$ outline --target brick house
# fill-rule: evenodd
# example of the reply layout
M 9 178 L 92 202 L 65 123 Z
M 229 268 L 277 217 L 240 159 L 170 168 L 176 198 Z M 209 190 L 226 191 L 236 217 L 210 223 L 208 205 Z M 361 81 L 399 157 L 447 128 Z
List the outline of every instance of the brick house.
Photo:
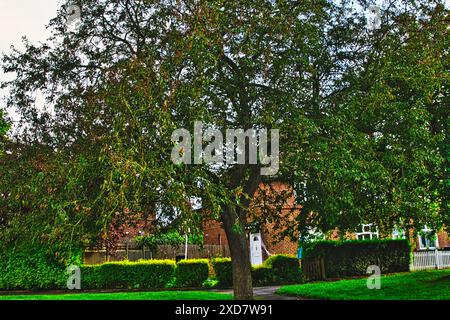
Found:
M 294 219 L 300 212 L 300 206 L 295 204 L 295 197 L 291 189 L 287 184 L 280 182 L 274 182 L 269 185 L 261 184 L 259 189 L 255 194 L 254 198 L 250 206 L 252 215 L 257 218 L 260 211 L 264 210 L 268 207 L 263 205 L 265 197 L 269 194 L 283 193 L 286 195 L 282 202 L 281 206 L 269 208 L 275 211 L 279 218 L 277 222 L 266 223 L 260 224 L 258 230 L 249 230 L 247 233 L 252 264 L 259 265 L 269 256 L 275 254 L 287 254 L 296 255 L 298 250 L 298 241 L 285 237 L 278 236 L 280 230 L 283 230 L 283 226 L 279 225 L 275 229 L 275 224 Z M 433 237 L 434 232 L 425 226 L 413 241 L 412 246 L 416 251 L 425 250 L 450 250 L 450 236 L 444 231 L 440 231 Z M 400 238 L 405 237 L 405 232 L 394 229 L 392 234 L 384 235 L 380 235 L 377 227 L 371 224 L 362 224 L 361 229 L 354 233 L 345 233 L 344 239 L 355 239 Z M 220 222 L 208 220 L 204 224 L 204 244 L 213 245 L 228 245 L 226 234 Z M 319 232 L 315 237 L 332 240 L 337 240 L 340 238 L 338 230 L 334 230 L 327 238 Z M 411 237 L 414 232 L 410 231 Z M 299 235 L 295 235 L 297 239 Z
M 298 248 L 298 243 L 287 237 L 280 238 L 278 234 L 284 227 L 279 225 L 281 221 L 292 220 L 300 213 L 300 206 L 295 204 L 295 198 L 290 187 L 286 183 L 274 182 L 269 185 L 261 184 L 255 195 L 250 207 L 253 214 L 253 218 L 257 218 L 262 210 L 267 210 L 272 212 L 276 212 L 280 221 L 267 223 L 261 224 L 257 230 L 248 231 L 247 235 L 250 248 L 250 252 L 252 263 L 256 265 L 260 264 L 269 256 L 273 254 L 289 254 L 296 255 Z M 226 234 L 220 222 L 208 220 L 204 224 L 204 244 L 219 245 L 228 245 Z M 267 205 L 260 205 L 269 194 L 283 194 L 284 199 L 278 207 Z M 278 228 L 274 227 L 278 224 Z

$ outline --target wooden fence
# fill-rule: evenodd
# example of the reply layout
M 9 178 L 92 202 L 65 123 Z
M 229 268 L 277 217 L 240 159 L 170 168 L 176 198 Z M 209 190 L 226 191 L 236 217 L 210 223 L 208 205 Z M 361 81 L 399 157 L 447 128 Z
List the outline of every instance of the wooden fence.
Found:
M 109 261 L 124 261 L 122 260 L 136 261 L 142 259 L 174 259 L 184 257 L 185 253 L 185 246 L 183 245 L 178 246 L 160 245 L 153 251 L 146 249 L 137 249 L 135 248 L 131 249 L 121 248 L 112 255 L 108 256 L 105 250 L 84 250 L 83 260 L 85 264 L 100 264 Z M 188 245 L 187 256 L 190 259 L 221 257 L 230 257 L 230 251 L 228 246 L 222 245 L 206 245 L 202 246 L 196 245 Z
M 450 268 L 450 251 L 443 251 L 435 250 L 435 251 L 413 252 L 413 260 L 409 270 L 413 271 L 417 270 L 434 269 L 439 269 Z
M 302 271 L 305 278 L 305 279 L 309 281 L 314 280 L 322 280 L 326 279 L 326 274 L 325 269 L 324 262 L 323 258 L 319 259 L 302 259 L 301 262 Z

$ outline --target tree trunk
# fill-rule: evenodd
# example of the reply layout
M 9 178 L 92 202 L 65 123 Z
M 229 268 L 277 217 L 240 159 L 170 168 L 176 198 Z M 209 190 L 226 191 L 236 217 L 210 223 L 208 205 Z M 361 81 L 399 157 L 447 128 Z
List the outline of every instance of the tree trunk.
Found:
M 230 205 L 226 209 L 222 214 L 222 219 L 225 231 L 228 239 L 232 260 L 233 279 L 234 297 L 238 300 L 253 300 L 253 291 L 250 259 L 248 243 L 247 241 L 245 228 L 246 222 L 246 214 L 239 214 L 234 206 Z

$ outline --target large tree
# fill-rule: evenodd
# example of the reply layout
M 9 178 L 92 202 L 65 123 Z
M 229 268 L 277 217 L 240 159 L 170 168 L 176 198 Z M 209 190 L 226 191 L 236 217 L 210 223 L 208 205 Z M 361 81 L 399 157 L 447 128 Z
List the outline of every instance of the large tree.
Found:
M 182 217 L 186 226 L 197 219 L 200 211 L 204 218 L 221 219 L 228 238 L 232 257 L 235 298 L 242 299 L 252 298 L 251 269 L 246 234 L 247 223 L 256 216 L 248 207 L 260 184 L 275 179 L 285 181 L 293 186 L 302 209 L 299 227 L 316 226 L 325 231 L 333 229 L 350 230 L 365 220 L 389 227 L 396 223 L 420 225 L 432 221 L 438 226 L 449 216 L 444 204 L 445 143 L 448 127 L 445 100 L 448 95 L 448 78 L 445 64 L 448 48 L 445 10 L 439 1 L 390 1 L 383 6 L 382 24 L 378 30 L 367 30 L 365 12 L 369 5 L 365 0 L 357 5 L 349 1 L 287 1 L 247 0 L 181 1 L 88 0 L 76 2 L 82 10 L 78 26 L 67 27 L 67 3 L 50 23 L 54 35 L 46 42 L 37 46 L 25 41 L 25 52 L 15 51 L 3 57 L 3 70 L 18 74 L 14 80 L 3 85 L 10 87 L 9 106 L 17 109 L 22 116 L 23 127 L 16 139 L 16 151 L 3 160 L 0 207 L 6 214 L 8 223 L 2 227 L 2 242 L 18 241 L 14 228 L 22 228 L 21 236 L 59 244 L 62 240 L 74 243 L 105 237 L 112 223 L 120 223 L 154 213 L 162 220 Z M 196 120 L 225 134 L 226 129 L 280 129 L 280 169 L 276 177 L 261 176 L 262 163 L 220 166 L 175 164 L 171 159 L 173 131 L 182 127 L 192 131 Z M 259 221 L 280 222 L 276 203 L 269 203 Z M 47 108 L 43 111 L 33 104 L 36 90 L 47 98 Z M 282 230 L 285 235 L 295 235 L 299 224 L 293 222 Z M 193 210 L 191 202 L 200 197 L 203 210 Z M 288 195 L 270 198 L 274 202 L 284 201 Z

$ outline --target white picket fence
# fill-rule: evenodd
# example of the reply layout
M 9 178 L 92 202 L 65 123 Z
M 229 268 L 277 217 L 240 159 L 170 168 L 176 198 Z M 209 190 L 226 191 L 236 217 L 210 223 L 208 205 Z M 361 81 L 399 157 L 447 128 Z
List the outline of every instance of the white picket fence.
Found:
M 450 251 L 440 251 L 437 250 L 433 251 L 413 252 L 413 261 L 410 267 L 411 271 L 419 270 L 432 269 L 441 269 L 450 268 Z

